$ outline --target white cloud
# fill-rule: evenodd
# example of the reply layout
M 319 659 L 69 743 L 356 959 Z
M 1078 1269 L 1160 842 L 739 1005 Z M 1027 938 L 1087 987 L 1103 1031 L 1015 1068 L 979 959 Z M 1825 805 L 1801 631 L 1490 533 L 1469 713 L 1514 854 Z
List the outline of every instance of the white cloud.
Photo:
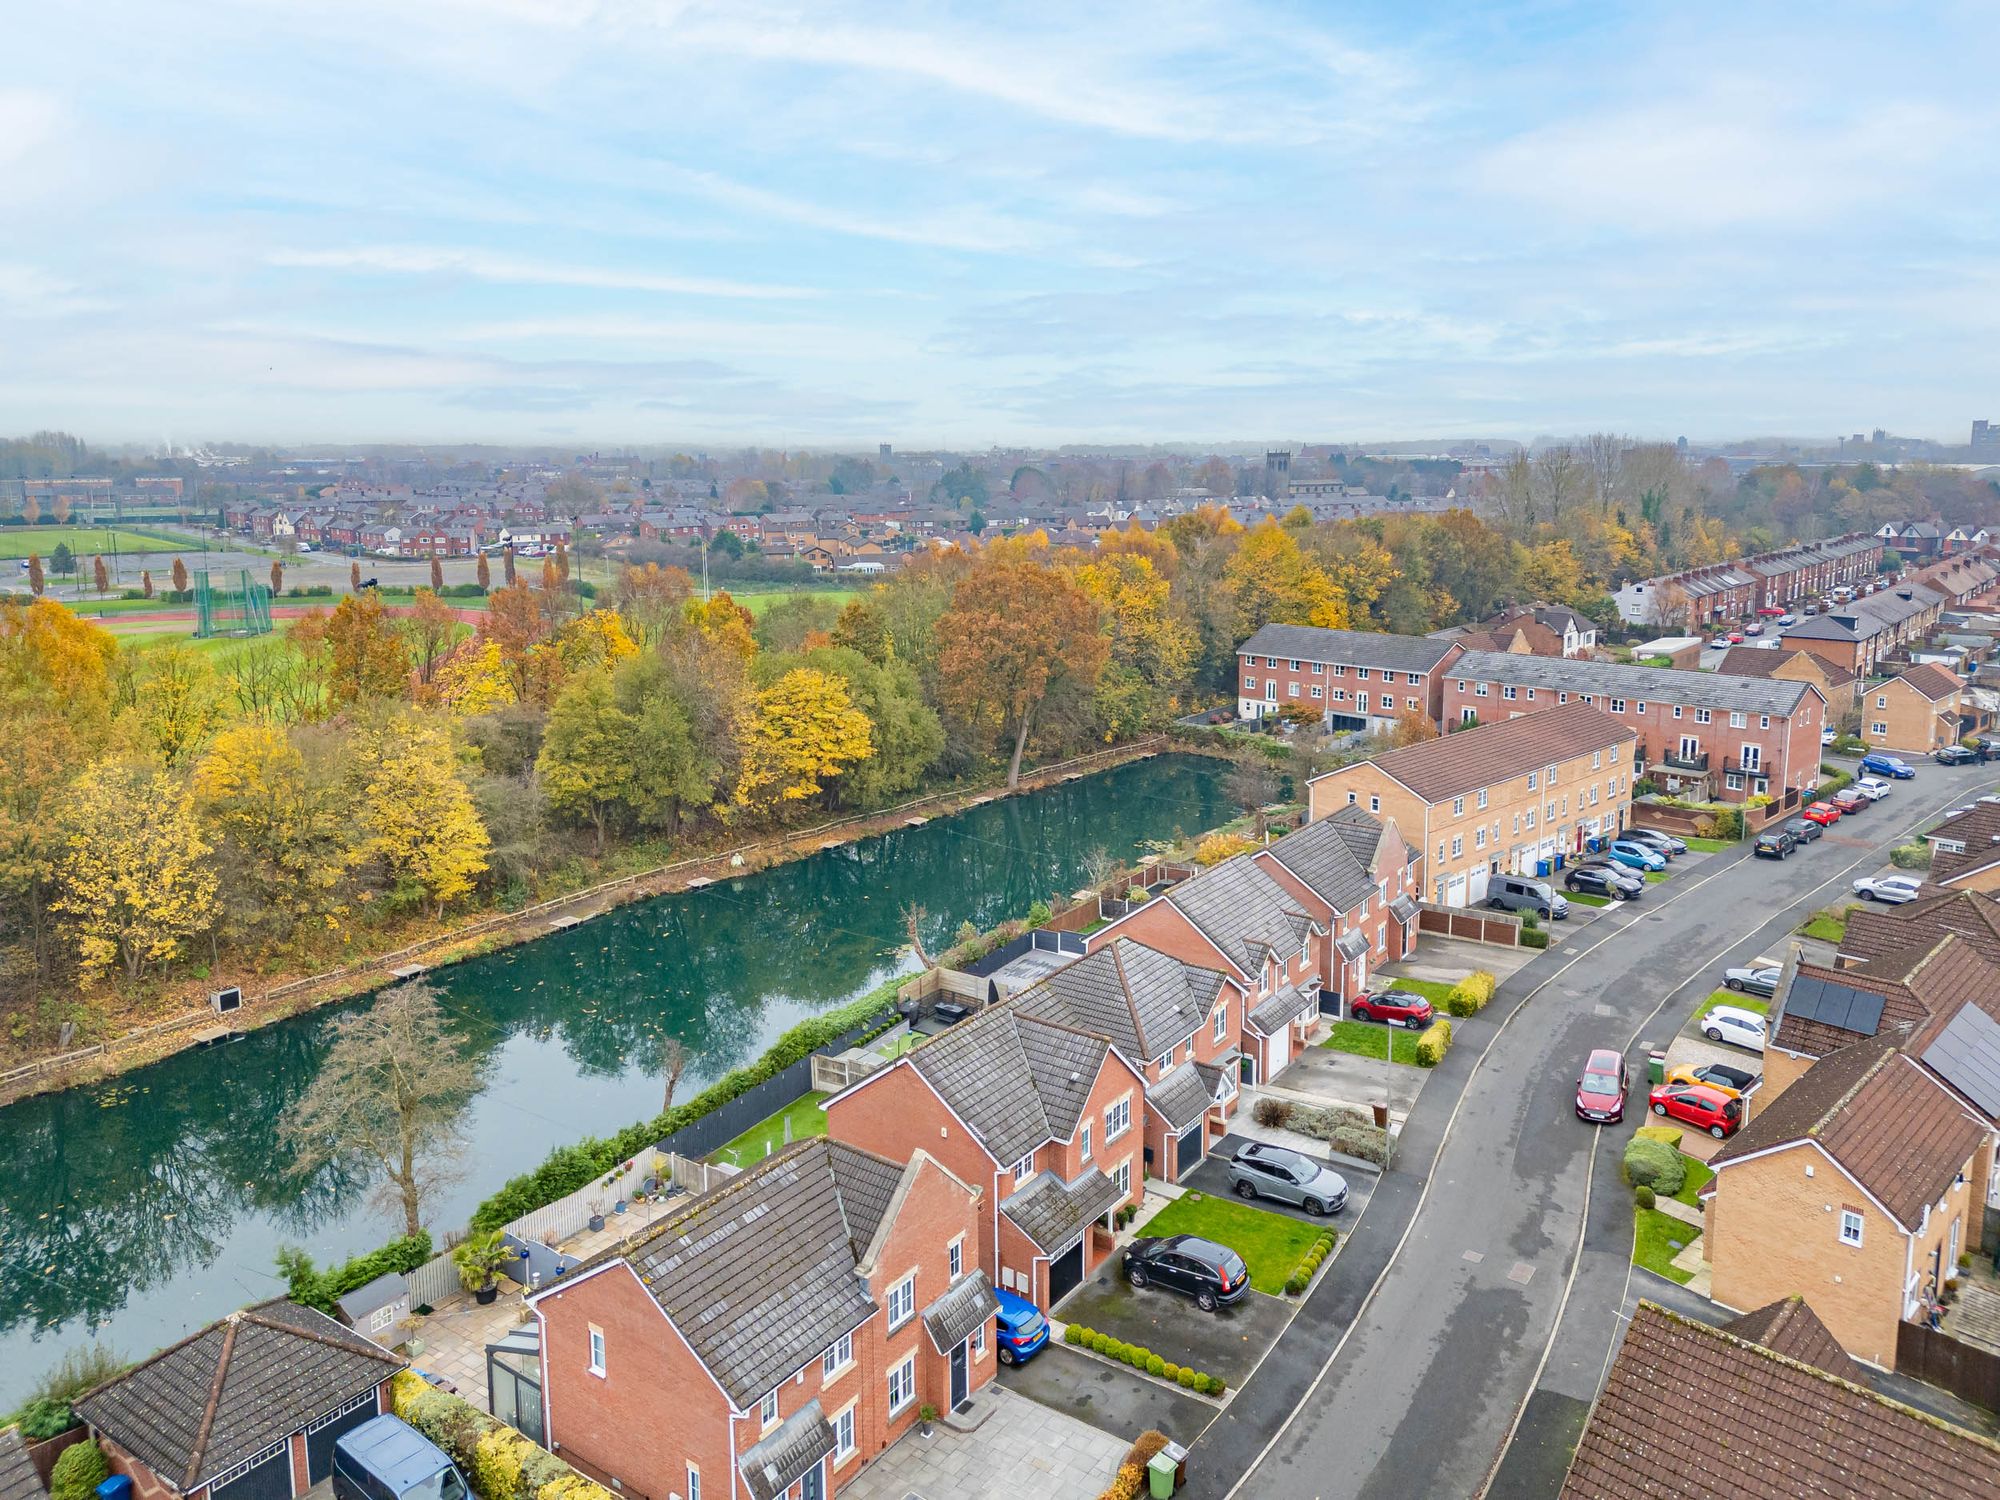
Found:
M 820 296 L 817 289 L 794 286 L 759 284 L 711 278 L 577 265 L 513 257 L 478 250 L 379 245 L 327 250 L 278 250 L 267 257 L 268 263 L 278 267 L 399 275 L 458 275 L 486 282 L 561 286 L 740 299 L 794 299 Z
M 886 214 L 865 214 L 836 209 L 729 179 L 717 174 L 663 163 L 657 169 L 670 180 L 713 201 L 768 217 L 846 235 L 918 246 L 995 253 L 1023 250 L 1047 240 L 1046 230 L 980 208 L 943 209 L 931 204 L 907 222 Z
M 111 304 L 100 298 L 81 294 L 76 284 L 25 263 L 0 261 L 0 314 L 15 318 L 40 318 L 103 310 Z

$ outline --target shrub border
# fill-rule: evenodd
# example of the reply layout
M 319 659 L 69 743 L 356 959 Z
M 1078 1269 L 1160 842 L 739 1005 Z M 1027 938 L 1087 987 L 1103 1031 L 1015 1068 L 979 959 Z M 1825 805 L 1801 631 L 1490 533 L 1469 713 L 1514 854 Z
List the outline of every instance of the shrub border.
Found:
M 1151 1376 L 1199 1393 L 1218 1396 L 1228 1389 L 1224 1378 L 1173 1364 L 1143 1345 L 1125 1343 L 1080 1325 L 1070 1324 L 1064 1329 L 1064 1344 L 1097 1354 Z M 1156 1371 L 1151 1367 L 1155 1361 L 1161 1367 Z

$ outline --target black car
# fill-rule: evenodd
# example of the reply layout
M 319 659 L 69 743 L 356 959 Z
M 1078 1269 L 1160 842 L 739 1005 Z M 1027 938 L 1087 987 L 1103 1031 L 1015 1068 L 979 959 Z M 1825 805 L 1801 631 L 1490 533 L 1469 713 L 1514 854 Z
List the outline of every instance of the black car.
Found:
M 1638 892 L 1631 890 L 1628 883 L 1614 876 L 1608 868 L 1603 866 L 1582 866 L 1570 871 L 1563 882 L 1569 892 L 1603 896 L 1618 901 L 1632 899 Z M 1643 889 L 1643 881 L 1638 883 Z
M 1136 1238 L 1125 1251 L 1124 1268 L 1128 1280 L 1135 1288 L 1153 1284 L 1191 1296 L 1202 1310 L 1209 1311 L 1238 1301 L 1250 1291 L 1247 1267 L 1239 1255 L 1231 1249 L 1196 1236 L 1183 1234 L 1159 1238 Z
M 1933 760 L 1944 765 L 1958 765 L 1972 763 L 1980 758 L 1975 750 L 1959 744 L 1952 744 L 1940 748 L 1933 752 Z
M 1628 840 L 1639 842 L 1659 850 L 1669 860 L 1687 852 L 1688 847 L 1684 840 L 1659 830 L 1638 828 L 1629 828 L 1621 835 Z
M 1692 1076 L 1701 1083 L 1732 1089 L 1740 1094 L 1746 1092 L 1760 1081 L 1761 1075 L 1747 1070 L 1719 1063 L 1705 1065 L 1693 1069 Z
M 1642 872 L 1625 865 L 1602 858 L 1593 858 L 1571 867 L 1573 871 L 1591 870 L 1599 872 L 1608 877 L 1614 885 L 1620 885 L 1628 897 L 1643 894 L 1648 887 Z
M 1823 836 L 1824 831 L 1820 824 L 1802 817 L 1789 820 L 1782 825 L 1782 831 L 1792 836 L 1796 844 L 1802 844 L 1818 840 Z
M 1758 835 L 1753 845 L 1753 856 L 1783 860 L 1798 847 L 1797 840 L 1783 830 L 1766 830 Z

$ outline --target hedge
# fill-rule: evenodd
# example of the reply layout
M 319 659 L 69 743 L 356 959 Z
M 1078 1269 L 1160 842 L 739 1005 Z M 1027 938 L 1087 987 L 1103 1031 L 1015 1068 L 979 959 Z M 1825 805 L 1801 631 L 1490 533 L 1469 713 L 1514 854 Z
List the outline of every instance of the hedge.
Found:
M 392 1378 L 393 1413 L 435 1443 L 459 1464 L 480 1500 L 615 1500 L 610 1491 L 591 1481 L 517 1431 L 457 1396 L 432 1387 L 412 1371 L 403 1369 Z
M 1452 1028 L 1449 1019 L 1439 1016 L 1418 1038 L 1416 1046 L 1416 1060 L 1418 1067 L 1433 1068 L 1442 1061 L 1452 1042 Z
M 97 1486 L 108 1477 L 109 1468 L 102 1451 L 94 1441 L 86 1439 L 70 1446 L 57 1457 L 51 1472 L 49 1490 L 51 1500 L 91 1500 Z
M 1660 1142 L 1677 1151 L 1683 1135 L 1682 1129 L 1671 1125 L 1646 1125 L 1640 1127 L 1636 1133 L 1637 1137 Z
M 1346 1106 L 1324 1107 L 1291 1105 L 1286 1120 L 1290 1129 L 1322 1140 L 1344 1154 L 1386 1166 L 1389 1154 L 1389 1133 L 1373 1125 L 1372 1116 L 1356 1108 Z
M 1548 949 L 1550 942 L 1550 936 L 1545 930 L 1523 928 L 1519 935 L 1520 946 L 1533 949 Z
M 279 1273 L 287 1279 L 290 1299 L 331 1314 L 339 1297 L 389 1272 L 408 1273 L 431 1259 L 434 1252 L 429 1232 L 420 1229 L 416 1234 L 392 1241 L 374 1251 L 353 1257 L 342 1264 L 319 1270 L 305 1251 L 293 1246 L 282 1246 L 276 1256 Z
M 1481 970 L 1467 975 L 1453 985 L 1446 998 L 1446 1009 L 1453 1017 L 1467 1017 L 1477 1014 L 1493 997 L 1496 986 L 1495 976 L 1491 972 Z
M 1184 1388 L 1219 1395 L 1227 1388 L 1223 1378 L 1172 1365 L 1146 1347 L 1122 1342 L 1081 1325 L 1071 1324 L 1064 1329 L 1064 1342 L 1069 1345 L 1086 1348 L 1107 1358 L 1165 1379 L 1173 1380 Z
M 1626 1179 L 1633 1187 L 1648 1186 L 1657 1194 L 1671 1196 L 1679 1191 L 1685 1183 L 1685 1161 L 1679 1152 L 1661 1142 L 1636 1136 L 1626 1146 L 1623 1157 L 1623 1168 Z
M 1111 1485 L 1100 1494 L 1099 1500 L 1136 1500 L 1145 1490 L 1147 1483 L 1147 1467 L 1153 1458 L 1168 1445 L 1169 1440 L 1164 1433 L 1150 1429 L 1134 1441 L 1121 1461 L 1117 1475 Z
M 1285 1285 L 1286 1292 L 1293 1295 L 1301 1294 L 1309 1285 L 1318 1268 L 1332 1252 L 1338 1238 L 1334 1230 L 1326 1230 L 1308 1248 Z
M 717 1109 L 863 1023 L 881 1016 L 883 1029 L 894 1020 L 893 997 L 908 976 L 898 976 L 852 1003 L 804 1020 L 786 1032 L 757 1061 L 722 1077 L 694 1098 L 656 1117 L 630 1125 L 609 1139 L 590 1137 L 553 1150 L 537 1170 L 515 1177 L 482 1202 L 473 1214 L 470 1227 L 478 1233 L 495 1229 L 577 1191 L 677 1131 Z

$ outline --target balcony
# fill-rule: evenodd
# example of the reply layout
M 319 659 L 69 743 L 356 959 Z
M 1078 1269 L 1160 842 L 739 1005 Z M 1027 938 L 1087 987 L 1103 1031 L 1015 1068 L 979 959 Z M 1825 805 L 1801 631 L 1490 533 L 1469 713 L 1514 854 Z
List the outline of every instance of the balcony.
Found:
M 1701 774 L 1710 771 L 1710 756 L 1708 752 L 1685 754 L 1675 750 L 1664 753 L 1657 762 L 1659 768 L 1687 773 Z

